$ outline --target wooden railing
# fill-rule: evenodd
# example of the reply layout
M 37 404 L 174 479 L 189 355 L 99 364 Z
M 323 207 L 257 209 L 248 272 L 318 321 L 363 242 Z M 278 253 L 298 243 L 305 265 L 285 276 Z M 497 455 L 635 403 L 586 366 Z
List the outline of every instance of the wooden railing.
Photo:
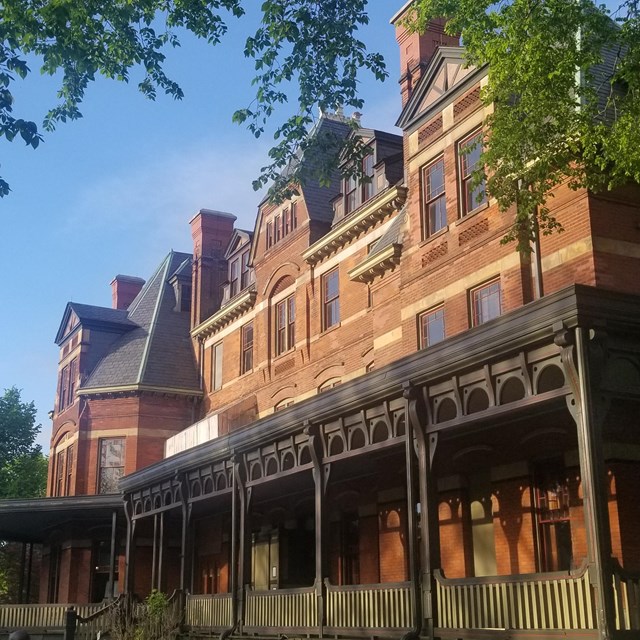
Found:
M 231 594 L 225 593 L 224 594 L 204 595 L 187 595 L 186 599 L 185 624 L 191 628 L 202 628 L 217 629 L 228 628 L 233 625 L 232 614 L 232 599 Z
M 436 571 L 438 628 L 451 629 L 594 629 L 596 625 L 593 594 L 585 564 L 578 571 L 569 573 L 561 572 L 462 579 L 445 579 L 440 571 Z
M 398 583 L 342 586 L 333 586 L 325 579 L 326 595 L 326 627 L 332 629 L 404 629 L 412 626 L 411 582 Z
M 614 598 L 617 630 L 640 630 L 640 574 L 633 574 L 626 571 L 617 563 L 614 563 L 613 580 Z
M 91 616 L 104 608 L 104 604 L 71 605 L 67 604 L 20 604 L 16 605 L 0 605 L 0 629 L 17 630 L 15 629 L 62 630 L 65 626 L 65 615 L 68 607 L 74 607 L 77 615 L 86 618 Z M 95 637 L 98 631 L 102 630 L 102 622 L 98 619 L 83 626 L 77 637 Z
M 269 591 L 255 591 L 247 587 L 245 593 L 244 629 L 261 630 L 277 628 L 281 629 L 305 631 L 310 627 L 316 627 L 318 623 L 317 614 L 317 601 L 315 588 L 282 589 Z

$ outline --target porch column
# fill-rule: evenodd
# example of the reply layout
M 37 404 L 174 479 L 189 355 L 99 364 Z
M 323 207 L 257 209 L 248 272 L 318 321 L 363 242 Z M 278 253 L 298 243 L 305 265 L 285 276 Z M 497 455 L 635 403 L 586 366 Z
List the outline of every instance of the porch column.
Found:
M 151 584 L 151 589 L 155 589 L 157 582 L 157 565 L 158 551 L 157 546 L 159 524 L 158 521 L 158 514 L 156 513 L 153 517 L 153 530 L 152 553 L 152 561 Z
M 327 563 L 327 556 L 324 552 L 326 542 L 326 499 L 327 480 L 322 462 L 323 455 L 321 437 L 318 425 L 312 425 L 307 422 L 304 428 L 304 432 L 309 438 L 309 449 L 313 465 L 315 513 L 315 582 L 318 628 L 318 633 L 322 637 L 325 620 L 324 578 L 328 576 Z
M 240 582 L 238 569 L 239 567 L 239 552 L 241 531 L 240 527 L 241 509 L 240 503 L 241 503 L 236 477 L 236 460 L 232 457 L 233 471 L 231 529 L 230 589 L 232 600 L 232 625 L 236 625 L 239 620 L 238 613 L 238 583 Z
M 595 393 L 589 358 L 593 350 L 603 347 L 593 343 L 589 349 L 589 342 L 595 338 L 595 331 L 577 327 L 574 334 L 566 330 L 558 331 L 555 341 L 562 349 L 562 359 L 574 397 L 567 397 L 567 405 L 576 423 L 580 466 L 590 582 L 595 590 L 596 617 L 600 636 L 603 640 L 611 638 L 615 623 L 615 615 L 612 586 L 611 539 L 603 451 L 603 424 L 607 409 Z
M 157 585 L 156 587 L 158 591 L 164 591 L 162 584 L 163 584 L 163 574 L 165 550 L 165 511 L 162 511 L 158 517 L 159 524 L 158 545 L 158 560 L 157 581 Z
M 133 519 L 133 508 L 130 499 L 125 498 L 124 509 L 127 527 L 126 537 L 125 560 L 125 570 L 124 587 L 123 592 L 129 595 L 133 594 L 135 589 L 135 533 L 136 523 Z
M 188 500 L 188 487 L 185 475 L 179 478 L 181 498 L 181 509 L 182 519 L 181 538 L 180 569 L 180 582 L 179 587 L 182 592 L 192 589 L 191 580 L 192 570 L 191 553 L 192 549 L 190 528 L 191 514 L 191 506 Z
M 425 433 L 429 420 L 428 409 L 419 389 L 406 382 L 403 393 L 406 401 L 407 467 L 411 461 L 412 469 L 407 469 L 407 483 L 415 481 L 415 463 L 412 459 L 414 437 L 417 445 L 418 467 L 417 474 L 421 512 L 420 517 L 420 546 L 415 541 L 416 574 L 419 560 L 420 564 L 420 577 L 415 576 L 416 594 L 416 616 L 421 615 L 421 636 L 433 637 L 433 632 L 437 623 L 436 616 L 437 608 L 434 572 L 440 565 L 440 554 L 437 491 L 436 479 L 432 472 L 433 459 L 437 442 L 437 434 L 432 434 L 427 442 Z M 414 530 L 414 540 L 418 533 Z
M 238 617 L 236 621 L 245 619 L 245 586 L 250 582 L 251 570 L 251 535 L 250 522 L 251 488 L 246 487 L 246 475 L 243 459 L 234 463 L 234 479 L 237 486 L 239 505 L 239 516 L 237 578 L 236 592 Z
M 108 594 L 110 598 L 114 597 L 115 586 L 114 581 L 115 581 L 116 549 L 116 539 L 117 531 L 116 527 L 117 523 L 117 512 L 113 510 L 112 517 L 111 537 L 110 546 L 109 577 L 110 593 Z
M 27 572 L 26 595 L 25 603 L 30 604 L 31 583 L 32 577 L 33 563 L 34 543 L 29 543 L 29 550 Z
M 18 603 L 21 604 L 25 603 L 24 594 L 24 584 L 25 574 L 27 547 L 27 543 L 22 541 L 21 548 L 20 573 L 18 593 Z

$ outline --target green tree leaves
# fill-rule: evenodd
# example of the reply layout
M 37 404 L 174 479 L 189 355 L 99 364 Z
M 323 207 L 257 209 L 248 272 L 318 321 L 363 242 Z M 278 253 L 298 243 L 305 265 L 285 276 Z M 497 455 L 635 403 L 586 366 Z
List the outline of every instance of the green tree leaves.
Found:
M 584 187 L 596 190 L 615 187 L 640 177 L 640 143 L 637 124 L 640 113 L 640 27 L 637 2 L 624 2 L 618 9 L 616 22 L 604 6 L 596 6 L 589 0 L 514 0 L 499 3 L 471 0 L 418 0 L 411 20 L 413 28 L 422 29 L 430 18 L 448 17 L 447 31 L 461 34 L 469 62 L 477 66 L 488 65 L 488 85 L 483 93 L 483 101 L 494 108 L 486 123 L 484 160 L 488 190 L 504 211 L 516 204 L 516 219 L 505 241 L 516 240 L 519 250 L 528 252 L 531 240 L 540 233 L 549 234 L 561 228 L 546 206 L 552 189 L 566 180 L 574 189 Z
M 47 460 L 42 454 L 40 446 L 34 443 L 41 426 L 35 424 L 36 409 L 33 403 L 22 403 L 19 389 L 13 387 L 5 390 L 0 399 L 0 498 L 25 498 L 43 496 L 46 488 Z

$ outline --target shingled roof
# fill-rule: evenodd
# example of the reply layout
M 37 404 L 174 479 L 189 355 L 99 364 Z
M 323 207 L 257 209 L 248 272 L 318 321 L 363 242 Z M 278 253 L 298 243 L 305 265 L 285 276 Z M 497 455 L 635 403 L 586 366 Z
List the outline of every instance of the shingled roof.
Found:
M 177 393 L 201 394 L 199 382 L 189 334 L 190 326 L 189 314 L 175 310 L 176 298 L 174 290 L 168 281 L 175 272 L 185 270 L 185 262 L 190 263 L 191 255 L 172 251 L 165 259 L 131 304 L 127 312 L 127 320 L 136 326 L 119 338 L 99 362 L 79 390 L 79 394 L 85 394 L 121 390 L 152 390 Z

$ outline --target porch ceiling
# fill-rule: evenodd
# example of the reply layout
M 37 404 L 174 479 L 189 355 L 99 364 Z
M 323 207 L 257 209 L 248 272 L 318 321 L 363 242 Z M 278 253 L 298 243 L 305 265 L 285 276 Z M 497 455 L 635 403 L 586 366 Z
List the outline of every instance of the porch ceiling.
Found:
M 93 526 L 109 526 L 114 510 L 122 519 L 124 516 L 123 503 L 120 495 L 102 495 L 98 496 L 84 496 L 57 498 L 42 498 L 27 500 L 0 500 L 0 540 L 34 543 L 44 542 L 52 530 L 70 526 L 80 522 L 84 531 Z

